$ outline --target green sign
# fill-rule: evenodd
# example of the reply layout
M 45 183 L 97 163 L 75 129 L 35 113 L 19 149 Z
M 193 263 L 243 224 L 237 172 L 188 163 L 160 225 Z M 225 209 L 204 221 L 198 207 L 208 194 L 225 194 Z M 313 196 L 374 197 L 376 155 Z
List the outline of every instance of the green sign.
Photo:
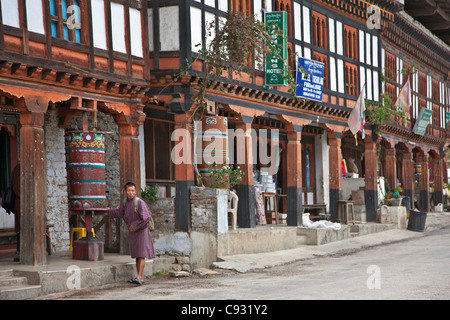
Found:
M 281 12 L 265 12 L 265 28 L 270 37 L 272 37 L 273 41 L 280 53 L 279 55 L 267 55 L 266 59 L 265 78 L 265 85 L 287 85 L 286 74 L 287 71 L 284 64 L 288 57 L 287 51 L 287 12 L 283 11 Z
M 448 126 L 450 119 L 450 112 L 446 112 L 445 129 L 446 128 L 448 128 Z
M 417 119 L 412 132 L 418 135 L 424 135 L 430 119 L 432 115 L 432 110 L 426 108 L 422 108 Z

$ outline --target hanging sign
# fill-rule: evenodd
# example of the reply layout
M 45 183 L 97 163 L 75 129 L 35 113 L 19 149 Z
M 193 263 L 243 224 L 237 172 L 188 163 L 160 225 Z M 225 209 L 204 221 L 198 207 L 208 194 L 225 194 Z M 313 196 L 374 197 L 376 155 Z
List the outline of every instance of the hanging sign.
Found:
M 417 134 L 418 135 L 424 135 L 430 119 L 432 115 L 432 110 L 426 108 L 422 108 L 420 111 L 419 115 L 416 120 L 416 122 L 413 129 L 413 133 Z
M 299 57 L 298 59 L 296 84 L 297 84 L 296 92 L 296 96 L 299 97 L 318 101 L 322 102 L 322 97 L 324 77 L 324 69 L 325 67 L 323 63 Z
M 287 61 L 288 56 L 287 51 L 287 12 L 284 11 L 280 12 L 265 12 L 265 29 L 266 31 L 272 39 L 277 48 L 280 52 L 279 55 L 270 54 L 266 56 L 265 77 L 265 84 L 274 86 L 279 85 L 287 85 L 286 75 L 287 75 L 284 61 Z

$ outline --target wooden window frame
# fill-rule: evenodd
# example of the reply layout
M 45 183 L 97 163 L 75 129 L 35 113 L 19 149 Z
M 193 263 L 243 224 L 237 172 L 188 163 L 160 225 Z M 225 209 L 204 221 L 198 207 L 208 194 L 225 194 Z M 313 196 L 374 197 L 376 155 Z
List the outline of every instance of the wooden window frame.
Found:
M 231 6 L 230 11 L 233 12 L 243 12 L 247 15 L 253 14 L 252 13 L 252 1 L 250 0 L 231 0 Z
M 313 33 L 313 44 L 318 47 L 320 47 L 326 50 L 328 50 L 328 42 L 329 44 L 328 37 L 328 20 L 327 16 L 316 11 L 312 10 Z
M 324 63 L 324 79 L 323 88 L 325 89 L 329 89 L 329 82 L 330 82 L 328 69 L 329 69 L 328 55 L 314 51 L 313 54 L 313 58 L 314 60 L 319 62 Z
M 351 59 L 358 60 L 359 43 L 358 40 L 358 31 L 356 28 L 348 26 L 349 25 L 344 25 L 345 45 L 345 56 Z
M 353 96 L 358 96 L 360 92 L 359 91 L 359 69 L 358 65 L 347 62 L 345 62 L 345 81 L 346 93 Z
M 146 148 L 146 154 L 151 156 L 146 157 L 146 177 L 146 181 L 151 183 L 156 182 L 175 182 L 175 167 L 172 161 L 169 161 L 168 166 L 169 179 L 157 178 L 157 171 L 158 171 L 156 159 L 157 153 L 155 139 L 156 138 L 155 131 L 155 127 L 156 123 L 163 123 L 167 124 L 168 134 L 168 138 L 167 143 L 169 147 L 169 159 L 171 159 L 171 151 L 175 144 L 171 139 L 171 135 L 175 129 L 175 122 L 173 121 L 154 118 L 146 118 L 144 124 L 144 131 L 151 126 L 152 133 L 147 132 L 145 135 L 146 139 L 153 139 L 149 142 L 145 142 Z M 152 171 L 150 175 L 151 176 L 147 176 L 148 171 Z M 151 151 L 149 148 L 151 145 Z
M 63 18 L 62 4 L 62 0 L 46 0 L 48 7 L 48 16 L 50 29 L 48 31 L 52 37 L 63 40 L 82 44 L 86 44 L 86 39 L 85 30 L 86 20 L 85 18 L 87 10 L 86 9 L 86 0 L 75 0 L 79 2 L 78 3 L 80 15 L 80 27 L 75 26 L 75 28 L 68 28 L 69 38 L 70 39 L 66 39 L 64 32 L 64 28 L 68 23 L 68 19 Z M 56 15 L 52 15 L 50 9 L 50 1 L 54 1 L 55 5 Z M 52 26 L 55 21 L 57 25 L 57 35 L 56 37 L 53 35 Z M 66 0 L 67 7 L 74 5 L 74 0 Z M 77 41 L 76 30 L 80 30 L 80 41 Z

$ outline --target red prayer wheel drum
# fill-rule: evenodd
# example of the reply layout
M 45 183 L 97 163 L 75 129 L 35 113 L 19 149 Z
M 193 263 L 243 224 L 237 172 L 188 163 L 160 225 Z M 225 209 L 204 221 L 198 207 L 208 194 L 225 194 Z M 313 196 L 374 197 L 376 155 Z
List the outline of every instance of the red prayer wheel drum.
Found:
M 72 132 L 69 136 L 69 163 L 70 199 L 69 208 L 106 208 L 106 194 L 105 165 L 104 134 L 96 132 Z
M 211 187 L 210 182 L 210 172 L 207 168 L 215 162 L 217 163 L 217 168 L 221 168 L 224 165 L 229 163 L 228 146 L 228 121 L 227 117 L 217 116 L 209 116 L 205 115 L 202 120 L 202 130 L 198 133 L 200 136 L 202 157 L 202 161 L 198 166 L 199 172 L 206 187 Z

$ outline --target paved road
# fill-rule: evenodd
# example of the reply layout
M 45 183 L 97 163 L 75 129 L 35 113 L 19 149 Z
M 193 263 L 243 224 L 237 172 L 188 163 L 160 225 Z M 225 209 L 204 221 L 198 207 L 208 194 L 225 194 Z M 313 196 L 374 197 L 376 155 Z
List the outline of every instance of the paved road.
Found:
M 299 261 L 268 269 L 245 273 L 238 273 L 222 270 L 219 276 L 201 278 L 195 277 L 176 279 L 156 276 L 147 280 L 145 286 L 137 287 L 126 284 L 116 284 L 94 289 L 84 289 L 74 292 L 47 296 L 39 299 L 72 299 L 76 300 L 95 299 L 122 300 L 161 299 L 184 300 L 232 300 L 236 299 L 248 300 L 271 299 L 279 300 L 302 299 L 361 299 L 365 300 L 406 299 L 422 299 L 427 300 L 450 299 L 450 228 L 428 232 L 425 236 L 366 249 Z

